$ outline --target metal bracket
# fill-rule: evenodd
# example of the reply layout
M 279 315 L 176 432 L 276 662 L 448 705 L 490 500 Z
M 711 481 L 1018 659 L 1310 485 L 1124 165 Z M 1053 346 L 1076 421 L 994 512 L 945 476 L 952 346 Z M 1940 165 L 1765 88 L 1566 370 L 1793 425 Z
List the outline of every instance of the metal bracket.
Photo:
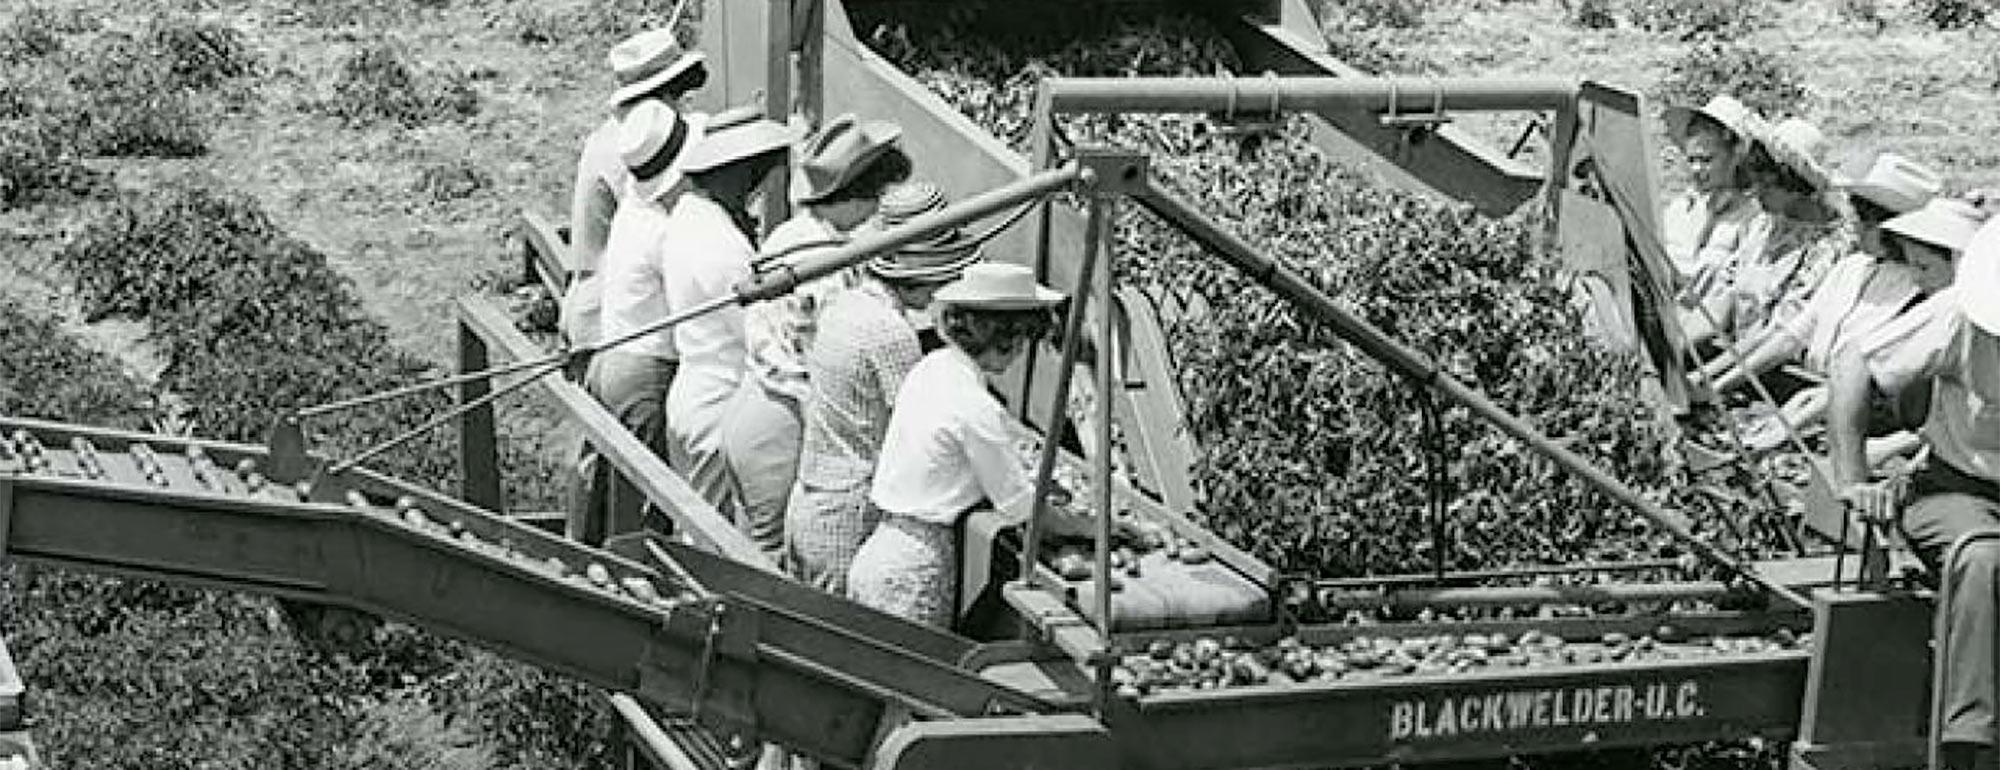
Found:
M 1397 81 L 1390 80 L 1389 106 L 1386 113 L 1378 117 L 1379 124 L 1385 127 L 1412 129 L 1427 131 L 1434 130 L 1438 127 L 1455 121 L 1455 118 L 1445 111 L 1443 104 L 1443 87 L 1433 81 L 1433 99 L 1429 112 L 1402 112 Z
M 723 619 L 727 611 L 727 605 L 722 602 L 717 602 L 710 606 L 709 624 L 704 639 L 702 652 L 696 663 L 696 669 L 690 697 L 690 713 L 692 718 L 699 721 L 710 682 L 711 665 L 714 659 L 718 640 L 721 636 Z
M 1077 150 L 1075 159 L 1084 170 L 1088 181 L 1090 195 L 1098 197 L 1138 194 L 1147 189 L 1150 176 L 1150 161 L 1146 154 L 1105 147 L 1084 147 Z

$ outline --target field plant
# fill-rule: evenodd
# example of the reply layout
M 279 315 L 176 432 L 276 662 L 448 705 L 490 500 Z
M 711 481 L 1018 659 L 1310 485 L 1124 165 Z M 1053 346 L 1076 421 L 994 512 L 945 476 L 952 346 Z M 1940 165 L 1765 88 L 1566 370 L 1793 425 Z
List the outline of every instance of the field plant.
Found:
M 0 24 L 0 62 L 15 63 L 47 56 L 62 49 L 62 41 L 56 29 L 57 13 L 41 6 L 30 5 L 17 12 L 13 17 Z
M 226 25 L 195 20 L 187 17 L 162 14 L 154 17 L 147 26 L 146 41 L 153 55 L 163 63 L 169 84 L 187 89 L 204 90 L 216 88 L 234 79 L 253 74 L 257 63 L 241 31 Z
M 1671 35 L 1683 40 L 1735 40 L 1763 26 L 1767 21 L 1763 0 L 1628 0 L 1627 14 L 1636 27 L 1652 32 Z
M 1617 22 L 1611 0 L 1565 0 L 1565 6 L 1570 23 L 1586 29 L 1609 29 L 1615 27 Z
M 448 161 L 430 163 L 423 166 L 414 185 L 414 192 L 434 201 L 442 202 L 467 198 L 491 186 L 492 182 L 491 176 L 468 159 L 462 158 Z
M 437 372 L 389 345 L 384 328 L 366 314 L 350 285 L 315 250 L 291 237 L 249 199 L 191 182 L 123 200 L 76 236 L 59 257 L 77 282 L 77 293 L 93 316 L 120 315 L 146 320 L 170 362 L 160 384 L 185 397 L 204 436 L 260 443 L 272 417 L 286 409 L 404 385 Z M 413 629 L 389 625 L 367 649 L 350 656 L 353 698 L 320 715 L 314 729 L 332 737 L 310 744 L 318 756 L 294 762 L 273 742 L 237 766 L 432 767 L 602 766 L 610 758 L 612 720 L 601 698 L 584 686 Z M 310 424 L 314 447 L 338 455 L 389 436 L 449 406 L 449 396 L 435 393 Z M 368 465 L 440 490 L 455 488 L 456 444 L 449 432 L 427 436 Z M 502 457 L 521 497 L 552 500 L 552 473 L 539 458 L 511 452 Z M 277 718 L 260 702 L 215 697 L 220 706 L 260 719 Z M 298 677 L 331 676 L 343 670 L 337 665 L 301 657 L 300 667 L 335 666 L 327 672 L 314 668 Z M 77 741 L 108 739 L 107 735 L 78 730 Z M 210 643 L 255 646 L 256 641 L 212 639 Z M 140 742 L 157 752 L 163 734 Z
M 1322 17 L 1331 24 L 1400 29 L 1411 29 L 1421 26 L 1425 10 L 1430 3 L 1425 0 L 1331 0 L 1322 7 Z
M 1203 448 L 1194 477 L 1206 499 L 1197 515 L 1222 535 L 1282 569 L 1337 576 L 1425 569 L 1438 560 L 1452 567 L 1676 554 L 1678 549 L 1660 534 L 1461 410 L 1435 403 L 1435 431 L 1426 427 L 1425 399 L 1413 388 L 1145 214 L 1127 212 L 1118 223 L 1121 282 L 1203 298 L 1209 311 L 1168 329 L 1192 432 Z M 1378 188 L 1304 145 L 1302 123 L 1253 154 L 1197 116 L 1068 119 L 1070 136 L 1147 149 L 1166 183 L 1280 261 L 1300 271 L 1406 342 L 1437 357 L 1444 369 L 1650 494 L 1691 511 L 1716 541 L 1753 552 L 1768 545 L 1737 525 L 1752 514 L 1687 499 L 1650 405 L 1638 396 L 1636 362 L 1591 346 L 1566 298 L 1559 268 L 1537 250 L 1534 224 L 1528 218 L 1482 219 L 1457 206 Z M 1198 20 L 1170 19 L 1143 26 L 1078 27 L 1056 44 L 979 29 L 887 55 L 980 124 L 1017 140 L 1035 82 L 1049 73 L 1102 76 L 1211 72 L 1236 66 L 1228 47 Z M 1439 542 L 1426 523 L 1434 499 L 1444 509 L 1446 538 Z M 1426 479 L 1434 462 L 1443 473 L 1435 488 Z
M 100 193 L 107 188 L 103 176 L 84 165 L 76 155 L 73 144 L 54 127 L 44 122 L 0 117 L 0 209 L 40 202 L 54 201 Z
M 33 314 L 12 300 L 0 300 L 0 340 L 7 340 L 0 352 L 0 414 L 58 420 L 87 418 L 106 427 L 136 429 L 144 427 L 153 403 L 151 394 L 123 373 L 116 360 L 86 348 L 49 318 Z
M 667 23 L 677 2 L 651 2 L 647 0 L 552 0 L 548 2 L 521 4 L 500 12 L 494 23 L 512 31 L 514 37 L 522 43 L 541 45 L 575 43 L 607 45 L 623 37 L 648 29 L 659 28 Z M 703 0 L 689 0 L 677 30 L 683 43 L 693 44 Z
M 1767 117 L 1803 113 L 1810 94 L 1803 85 L 1801 76 L 1785 58 L 1751 45 L 1739 43 L 1704 43 L 1696 46 L 1668 64 L 1668 71 L 1655 88 L 1653 96 L 1667 104 L 1700 104 L 1716 94 L 1730 93 Z
M 477 114 L 479 107 L 478 95 L 465 72 L 445 68 L 417 69 L 408 64 L 406 51 L 386 41 L 360 46 L 344 59 L 333 82 L 331 94 L 321 105 L 322 110 L 351 126 L 362 126 L 385 122 L 411 126 L 463 119 Z
M 1889 17 L 1884 11 L 1879 0 L 1839 0 L 1836 7 L 1839 17 L 1847 22 L 1871 27 L 1878 33 L 1885 30 L 1889 22 Z
M 1975 28 L 1986 24 L 1989 16 L 1995 11 L 1996 0 L 1914 0 L 1912 7 L 1919 17 L 1927 23 L 1940 30 L 1951 30 Z

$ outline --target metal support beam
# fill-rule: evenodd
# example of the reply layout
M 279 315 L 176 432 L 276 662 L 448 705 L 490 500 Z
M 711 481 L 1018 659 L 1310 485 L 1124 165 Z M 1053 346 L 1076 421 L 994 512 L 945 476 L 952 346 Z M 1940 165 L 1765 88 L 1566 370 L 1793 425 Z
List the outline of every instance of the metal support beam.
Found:
M 1218 78 L 1188 77 L 1180 78 L 1050 78 L 1043 83 L 1055 114 L 1119 112 L 1261 112 L 1361 110 L 1385 115 L 1433 111 L 1530 111 L 1570 109 L 1580 86 L 1577 82 L 1558 79 L 1414 78 L 1405 77 L 1360 79 L 1328 77 Z
M 1810 607 L 1809 601 L 1796 591 L 1756 573 L 1754 569 L 1693 534 L 1686 516 L 1663 507 L 1491 401 L 1484 394 L 1441 372 L 1428 356 L 1390 337 L 1386 332 L 1363 319 L 1302 276 L 1265 255 L 1172 193 L 1155 186 L 1137 197 L 1141 204 L 1202 244 L 1206 250 L 1230 262 L 1281 297 L 1327 324 L 1332 332 L 1401 375 L 1430 388 L 1493 424 L 1601 493 L 1648 519 L 1697 555 L 1751 581 L 1778 598 L 1798 607 Z

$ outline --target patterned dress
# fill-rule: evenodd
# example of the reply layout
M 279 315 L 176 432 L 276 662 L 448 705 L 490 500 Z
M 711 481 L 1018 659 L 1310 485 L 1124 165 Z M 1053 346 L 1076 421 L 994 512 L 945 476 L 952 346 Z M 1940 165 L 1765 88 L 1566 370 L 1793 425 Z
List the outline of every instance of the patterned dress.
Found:
M 869 501 L 870 484 L 896 396 L 907 374 L 922 359 L 917 336 L 885 288 L 871 282 L 833 296 L 818 318 L 818 332 L 806 358 L 809 387 L 796 483 L 785 521 L 788 563 L 799 580 L 832 593 L 844 593 L 849 567 L 862 543 L 876 527 L 881 515 Z
M 1806 307 L 1807 301 L 1833 264 L 1856 247 L 1853 232 L 1838 219 L 1824 223 L 1772 216 L 1737 254 L 1728 276 L 1727 291 L 1731 304 L 1730 334 L 1738 341 L 1760 340 L 1770 329 L 1781 328 Z

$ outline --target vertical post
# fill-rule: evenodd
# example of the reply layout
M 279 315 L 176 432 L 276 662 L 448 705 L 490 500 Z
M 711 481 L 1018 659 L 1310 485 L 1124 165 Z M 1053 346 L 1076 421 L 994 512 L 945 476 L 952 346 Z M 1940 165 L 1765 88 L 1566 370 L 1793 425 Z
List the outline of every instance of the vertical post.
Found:
M 1045 83 L 1037 89 L 1036 106 L 1032 116 L 1027 148 L 1031 170 L 1045 170 L 1056 166 L 1056 154 L 1051 96 Z M 1045 199 L 1034 204 L 1034 213 L 1030 215 L 1035 236 L 1033 242 L 1035 250 L 1030 264 L 1039 279 L 1051 283 L 1051 220 L 1053 201 Z M 1033 424 L 1031 410 L 1034 402 L 1036 374 L 1041 365 L 1039 352 L 1031 348 L 1022 364 L 1017 415 L 1024 422 Z M 1043 428 L 1053 437 L 1062 426 L 1064 414 L 1061 403 Z M 1085 236 L 1088 240 L 1090 231 L 1086 229 Z
M 769 0 L 766 43 L 767 59 L 763 111 L 768 118 L 783 123 L 788 121 L 792 112 L 792 42 L 793 0 Z M 790 165 L 780 166 L 768 182 L 764 191 L 763 234 L 767 234 L 790 216 L 789 192 L 791 182 Z
M 1072 295 L 1063 333 L 1063 348 L 1057 380 L 1050 407 L 1051 417 L 1046 426 L 1035 479 L 1035 494 L 1032 504 L 1033 513 L 1024 527 L 1024 542 L 1021 552 L 1020 579 L 1032 582 L 1037 561 L 1040 533 L 1039 522 L 1046 513 L 1056 459 L 1060 450 L 1060 437 L 1056 432 L 1062 425 L 1076 360 L 1080 354 L 1085 331 L 1088 294 L 1081 288 Z M 1110 227 L 1103 220 L 1104 213 L 1100 205 L 1091 205 L 1086 226 L 1085 249 L 1080 275 L 1080 287 L 1089 287 L 1103 242 L 1093 234 Z
M 1114 416 L 1115 373 L 1118 352 L 1115 348 L 1116 329 L 1112 301 L 1114 197 L 1098 191 L 1092 201 L 1094 229 L 1087 235 L 1096 243 L 1104 265 L 1101 275 L 1079 284 L 1078 293 L 1095 290 L 1100 320 L 1095 359 L 1097 423 L 1095 463 L 1094 505 L 1097 515 L 1095 565 L 1097 580 L 1096 601 L 1101 630 L 1101 647 L 1108 652 L 1112 642 L 1112 583 L 1115 579 L 1109 560 L 1114 517 L 1112 498 L 1112 427 Z M 1100 691 L 1109 688 L 1109 681 L 1100 681 Z M 1102 680 L 1109 672 L 1100 667 L 1099 675 Z
M 505 513 L 499 469 L 496 428 L 492 406 L 488 404 L 468 411 L 459 417 L 462 480 L 460 496 L 468 502 L 495 512 Z M 459 346 L 459 368 L 461 372 L 479 371 L 489 368 L 489 352 L 485 341 L 467 325 L 461 322 L 458 326 Z M 491 391 L 489 380 L 481 378 L 466 381 L 459 386 L 459 403 L 469 403 L 485 396 Z

